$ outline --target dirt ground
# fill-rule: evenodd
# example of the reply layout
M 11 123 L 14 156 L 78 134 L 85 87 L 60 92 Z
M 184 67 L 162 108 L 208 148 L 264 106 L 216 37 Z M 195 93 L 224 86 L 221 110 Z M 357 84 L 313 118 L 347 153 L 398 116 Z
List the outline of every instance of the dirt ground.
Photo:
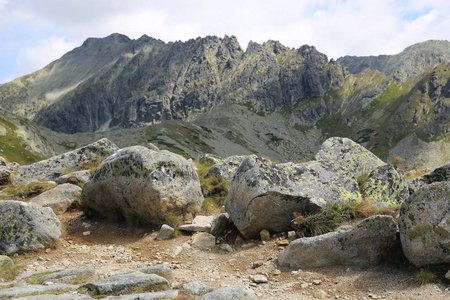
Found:
M 173 271 L 172 286 L 177 287 L 184 283 L 195 281 L 199 281 L 216 289 L 222 287 L 234 285 L 241 285 L 253 290 L 259 299 L 417 299 L 450 299 L 450 282 L 443 279 L 419 287 L 412 283 L 412 274 L 418 271 L 403 261 L 386 263 L 375 267 L 365 268 L 342 266 L 314 269 L 293 270 L 279 269 L 276 264 L 277 253 L 285 247 L 283 244 L 284 236 L 273 237 L 269 242 L 246 241 L 241 247 L 230 252 L 218 248 L 212 251 L 202 251 L 189 246 L 192 236 L 179 234 L 174 239 L 163 241 L 155 241 L 157 232 L 148 228 L 136 228 L 123 225 L 86 219 L 82 213 L 75 210 L 60 216 L 63 227 L 63 234 L 55 248 L 23 253 L 13 257 L 14 262 L 23 266 L 26 271 L 32 271 L 56 268 L 96 267 L 96 277 L 101 278 L 123 271 L 135 269 L 159 263 L 169 263 Z M 251 275 L 262 274 L 269 278 L 267 283 L 254 284 Z M 170 255 L 174 246 L 182 246 L 183 250 L 176 256 Z M 440 278 L 444 278 L 445 271 L 442 269 L 437 271 Z

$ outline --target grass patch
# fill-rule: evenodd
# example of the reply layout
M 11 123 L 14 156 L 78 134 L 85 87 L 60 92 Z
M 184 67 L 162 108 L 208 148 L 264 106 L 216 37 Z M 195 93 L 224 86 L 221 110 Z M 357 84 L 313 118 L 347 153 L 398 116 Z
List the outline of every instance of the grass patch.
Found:
M 16 277 L 21 271 L 22 270 L 22 266 L 18 265 L 6 265 L 6 263 L 5 263 L 1 266 L 0 267 L 0 277 L 2 280 L 9 281 L 13 281 Z
M 86 162 L 87 161 L 82 161 L 80 164 L 84 170 L 89 170 L 92 174 L 97 168 L 106 158 L 105 156 L 94 155 Z M 70 171 L 69 169 L 68 171 Z
M 412 282 L 417 285 L 424 285 L 432 282 L 436 279 L 436 275 L 432 272 L 427 270 L 421 269 L 419 271 L 413 274 Z
M 38 195 L 55 187 L 56 187 L 56 184 L 45 181 L 39 181 L 37 182 L 24 185 L 24 184 L 15 186 L 11 184 L 5 187 L 2 191 L 6 193 L 8 199 L 16 200 L 20 200 L 29 199 Z

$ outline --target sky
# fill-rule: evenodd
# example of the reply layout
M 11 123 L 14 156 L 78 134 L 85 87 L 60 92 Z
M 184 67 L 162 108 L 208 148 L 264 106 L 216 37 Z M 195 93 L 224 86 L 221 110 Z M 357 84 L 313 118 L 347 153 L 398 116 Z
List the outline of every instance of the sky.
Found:
M 244 50 L 250 41 L 261 43 L 271 40 L 276 40 L 291 48 L 298 48 L 305 44 L 312 45 L 330 58 L 336 58 L 346 55 L 364 56 L 368 55 L 397 54 L 410 45 L 432 39 L 450 40 L 450 0 L 312 0 L 230 0 L 226 1 L 206 0 L 0 0 L 0 83 L 37 71 L 74 48 L 80 46 L 88 37 L 104 37 L 114 33 L 122 33 L 135 40 L 145 34 L 167 42 L 214 35 L 221 37 L 225 35 L 235 35 Z

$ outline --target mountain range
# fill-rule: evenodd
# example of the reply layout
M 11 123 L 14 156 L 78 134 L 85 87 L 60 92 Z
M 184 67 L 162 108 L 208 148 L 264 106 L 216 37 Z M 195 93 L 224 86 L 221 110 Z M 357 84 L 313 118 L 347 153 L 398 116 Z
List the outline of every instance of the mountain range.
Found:
M 62 152 L 101 137 L 108 137 L 120 146 L 150 143 L 193 157 L 201 153 L 209 152 L 223 156 L 254 153 L 279 161 L 298 161 L 311 159 L 322 142 L 330 136 L 350 137 L 387 161 L 401 155 L 408 167 L 437 165 L 450 159 L 450 41 L 428 41 L 410 46 L 399 54 L 362 57 L 347 56 L 332 60 L 312 46 L 305 45 L 297 49 L 286 47 L 274 40 L 260 44 L 250 41 L 245 52 L 234 36 L 217 37 L 213 36 L 169 43 L 146 36 L 133 40 L 121 34 L 113 34 L 104 38 L 91 38 L 39 71 L 0 85 L 0 104 L 3 109 L 40 126 L 41 135 L 56 152 Z

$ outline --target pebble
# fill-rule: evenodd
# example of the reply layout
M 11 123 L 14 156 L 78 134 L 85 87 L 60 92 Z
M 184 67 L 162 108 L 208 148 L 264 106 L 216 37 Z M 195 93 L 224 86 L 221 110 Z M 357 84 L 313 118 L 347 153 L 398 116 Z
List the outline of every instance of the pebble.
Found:
M 87 236 L 91 234 L 91 231 L 86 231 L 82 233 L 84 235 L 82 236 Z
M 268 281 L 267 277 L 263 275 L 253 275 L 253 281 L 256 283 L 267 283 Z

